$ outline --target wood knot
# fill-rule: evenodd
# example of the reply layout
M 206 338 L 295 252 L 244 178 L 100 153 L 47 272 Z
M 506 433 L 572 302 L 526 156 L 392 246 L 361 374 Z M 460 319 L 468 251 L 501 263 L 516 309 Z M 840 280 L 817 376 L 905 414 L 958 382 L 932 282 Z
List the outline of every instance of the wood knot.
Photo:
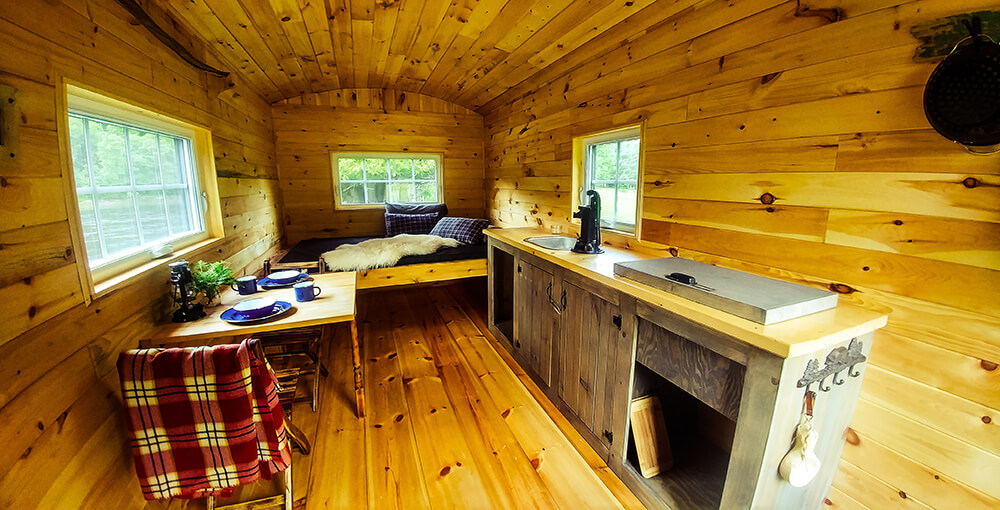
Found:
M 765 205 L 769 205 L 774 203 L 776 199 L 773 195 L 768 192 L 764 192 L 758 199 L 761 203 Z
M 542 461 L 540 457 L 535 457 L 537 458 L 532 458 L 530 462 L 531 462 L 532 467 L 537 471 L 539 468 Z
M 71 247 L 67 247 L 64 252 L 64 257 L 67 261 L 68 260 L 72 258 L 73 252 Z
M 837 283 L 832 283 L 829 285 L 829 289 L 835 292 L 842 294 L 850 294 L 855 292 L 856 290 L 849 286 L 845 284 Z
M 897 226 L 899 226 L 903 225 L 903 223 L 902 221 L 897 219 L 898 220 L 893 221 L 893 224 Z
M 830 23 L 836 22 L 845 18 L 845 14 L 843 10 L 838 8 L 815 9 L 811 9 L 807 6 L 798 5 L 794 14 L 795 17 L 820 17 Z
M 441 469 L 440 473 L 439 473 L 441 477 L 448 475 L 451 471 L 451 467 L 449 466 L 445 466 L 445 467 Z
M 777 78 L 781 73 L 780 72 L 777 72 L 773 73 L 767 74 L 761 77 L 760 81 L 761 85 L 765 85 Z
M 898 494 L 902 499 L 906 499 L 907 498 L 907 494 L 903 491 L 901 489 L 898 493 Z
M 831 500 L 827 498 L 824 498 L 824 502 L 823 500 L 824 505 L 828 506 L 832 506 L 833 504 Z
M 860 443 L 860 439 L 856 432 L 852 428 L 848 427 L 845 432 L 845 439 L 847 443 L 856 446 Z
M 989 424 L 992 422 L 992 418 L 991 417 L 987 415 L 988 416 L 983 416 L 981 419 L 984 424 Z
M 509 408 L 508 408 L 501 413 L 501 416 L 506 419 L 509 415 L 511 413 L 511 409 Z
M 972 177 L 966 177 L 962 182 L 963 186 L 970 189 L 974 188 L 978 186 L 979 182 L 976 178 Z
M 669 252 L 672 257 L 676 257 L 679 255 L 679 251 L 675 248 L 669 248 Z
M 37 313 L 37 309 L 35 306 L 31 306 L 28 310 L 28 315 L 29 319 L 34 318 Z
M 382 428 L 382 425 L 380 424 L 376 424 L 375 423 L 374 428 L 378 429 Z
M 6 187 L 8 186 L 8 182 L 6 178 L 4 177 L 0 177 L 0 187 Z
M 768 206 L 770 207 L 766 207 L 765 210 L 766 212 L 771 213 L 775 212 L 776 209 L 772 207 Z
M 993 371 L 997 369 L 998 365 L 995 363 L 985 360 L 981 360 L 980 363 L 981 367 L 985 370 L 989 371 Z
M 401 422 L 404 418 L 405 417 L 401 414 L 398 414 L 394 419 L 395 422 Z

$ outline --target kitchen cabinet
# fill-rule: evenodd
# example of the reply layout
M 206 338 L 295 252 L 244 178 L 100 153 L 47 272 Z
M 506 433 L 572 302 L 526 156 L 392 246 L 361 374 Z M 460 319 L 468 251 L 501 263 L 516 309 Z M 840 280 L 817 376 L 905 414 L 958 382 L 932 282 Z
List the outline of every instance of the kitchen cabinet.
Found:
M 636 260 L 638 255 L 606 246 L 606 254 L 593 256 L 539 249 L 523 240 L 539 233 L 530 229 L 488 230 L 490 248 L 508 254 L 490 259 L 491 298 L 512 300 L 515 305 L 492 303 L 491 332 L 498 336 L 507 308 L 513 310 L 515 344 L 505 344 L 561 412 L 636 495 L 651 508 L 818 508 L 831 484 L 860 389 L 875 330 L 886 325 L 886 315 L 842 303 L 837 308 L 765 327 L 613 275 L 613 262 Z M 647 480 L 639 474 L 636 449 L 629 424 L 629 402 L 648 395 L 658 396 L 675 461 L 672 467 Z M 819 435 L 814 447 L 822 463 L 818 476 L 804 488 L 792 487 L 778 475 L 778 464 L 788 451 L 808 388 L 816 392 L 813 423 Z M 502 281 L 514 273 L 512 298 L 506 298 Z M 494 266 L 493 260 L 512 265 L 508 270 Z
M 617 350 L 616 345 L 621 335 L 622 319 L 617 302 L 610 302 L 567 279 L 562 282 L 566 297 L 556 366 L 558 397 L 597 438 L 600 443 L 599 453 L 606 454 L 615 439 L 612 424 L 613 392 Z
M 530 369 L 545 388 L 551 384 L 552 362 L 552 351 L 560 330 L 559 326 L 561 306 L 555 298 L 554 287 L 556 283 L 553 273 L 524 260 L 518 260 L 517 265 L 514 306 L 515 333 L 514 338 L 514 350 L 525 362 L 527 366 L 522 368 Z

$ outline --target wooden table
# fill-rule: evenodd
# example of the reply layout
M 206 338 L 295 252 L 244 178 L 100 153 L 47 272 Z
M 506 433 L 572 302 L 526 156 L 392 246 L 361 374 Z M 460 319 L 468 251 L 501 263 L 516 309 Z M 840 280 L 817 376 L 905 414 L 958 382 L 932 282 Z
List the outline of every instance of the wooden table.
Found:
M 356 320 L 356 275 L 352 271 L 311 275 L 314 283 L 323 292 L 311 302 L 296 302 L 292 287 L 259 291 L 251 296 L 242 296 L 230 289 L 225 290 L 221 295 L 219 304 L 206 309 L 207 317 L 192 322 L 164 324 L 155 330 L 151 338 L 151 344 L 162 345 L 223 337 L 249 337 L 258 333 L 345 322 L 350 322 L 357 411 L 359 419 L 365 416 L 365 404 L 363 382 L 361 373 L 360 352 Z M 272 297 L 280 301 L 286 301 L 292 304 L 292 310 L 276 318 L 246 325 L 237 325 L 222 321 L 220 314 L 242 300 L 257 297 Z

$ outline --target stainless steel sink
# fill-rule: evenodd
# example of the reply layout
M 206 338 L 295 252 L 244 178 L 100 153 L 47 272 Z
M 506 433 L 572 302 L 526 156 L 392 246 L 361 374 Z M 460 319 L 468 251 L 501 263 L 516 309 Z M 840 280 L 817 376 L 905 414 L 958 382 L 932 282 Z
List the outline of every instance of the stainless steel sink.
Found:
M 577 243 L 577 238 L 564 236 L 544 236 L 538 237 L 526 238 L 525 241 L 545 249 L 561 251 L 567 251 L 572 249 Z

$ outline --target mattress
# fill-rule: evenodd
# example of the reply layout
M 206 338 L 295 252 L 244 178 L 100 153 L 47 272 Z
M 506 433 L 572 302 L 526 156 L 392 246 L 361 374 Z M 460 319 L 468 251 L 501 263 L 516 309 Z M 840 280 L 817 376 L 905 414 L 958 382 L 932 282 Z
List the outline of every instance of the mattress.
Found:
M 301 241 L 288 251 L 278 263 L 285 264 L 291 264 L 308 262 L 313 263 L 318 261 L 322 253 L 333 250 L 339 246 L 346 244 L 355 244 L 377 237 L 352 237 L 348 238 L 314 238 Z M 485 242 L 474 245 L 462 245 L 452 248 L 444 248 L 432 254 L 404 256 L 396 265 L 397 266 L 487 258 L 487 246 Z

